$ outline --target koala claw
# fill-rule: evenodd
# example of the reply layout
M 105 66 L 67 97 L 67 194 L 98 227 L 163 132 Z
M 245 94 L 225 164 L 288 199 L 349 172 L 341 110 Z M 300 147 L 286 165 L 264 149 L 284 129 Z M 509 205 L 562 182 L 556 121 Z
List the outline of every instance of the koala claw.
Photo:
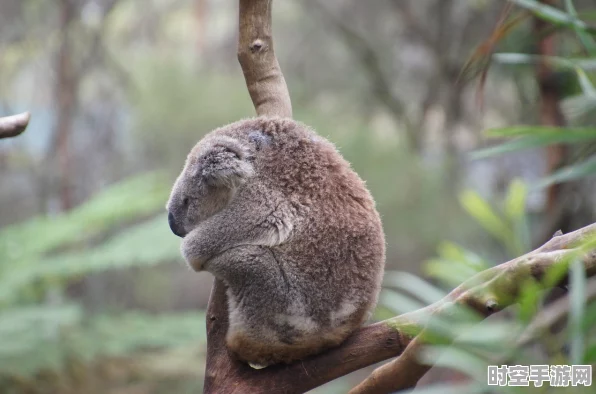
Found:
M 267 367 L 267 365 L 258 364 L 249 362 L 248 365 L 252 368 L 258 370 L 263 369 Z

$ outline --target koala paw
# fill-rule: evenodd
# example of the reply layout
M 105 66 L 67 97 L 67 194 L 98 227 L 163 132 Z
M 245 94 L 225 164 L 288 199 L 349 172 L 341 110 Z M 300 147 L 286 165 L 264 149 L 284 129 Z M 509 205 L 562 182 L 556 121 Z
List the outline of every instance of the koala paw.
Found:
M 200 271 L 204 270 L 204 265 L 209 259 L 209 254 L 202 250 L 202 248 L 188 236 L 184 238 L 181 247 L 181 252 L 189 267 L 195 271 Z

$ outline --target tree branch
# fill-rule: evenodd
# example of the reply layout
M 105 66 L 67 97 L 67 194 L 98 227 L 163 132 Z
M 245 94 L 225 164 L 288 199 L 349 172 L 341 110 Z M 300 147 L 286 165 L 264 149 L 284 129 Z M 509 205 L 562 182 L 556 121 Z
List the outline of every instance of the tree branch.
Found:
M 30 120 L 30 112 L 25 112 L 20 114 L 9 116 L 4 117 L 0 117 L 0 139 L 15 137 L 24 132 L 27 127 Z
M 272 0 L 240 0 L 239 23 L 238 59 L 244 74 L 247 87 L 254 106 L 258 115 L 292 117 L 292 110 L 290 98 L 286 83 L 274 52 L 272 34 L 272 20 L 271 16 Z
M 596 223 L 576 231 L 565 235 L 556 235 L 541 247 L 525 255 L 482 272 L 460 285 L 442 300 L 426 308 L 435 316 L 444 313 L 457 304 L 465 305 L 479 312 L 482 317 L 486 318 L 514 303 L 524 283 L 531 278 L 541 283 L 547 270 L 558 264 L 565 264 L 579 257 L 584 263 L 587 276 L 596 276 L 596 249 L 587 252 L 577 245 L 596 235 Z M 376 369 L 371 375 L 352 390 L 349 394 L 382 394 L 414 387 L 432 366 L 420 364 L 417 357 L 425 335 L 424 329 L 407 346 L 402 355 L 398 358 Z M 542 283 L 543 290 L 549 287 Z M 390 324 L 397 318 L 386 321 Z M 590 300 L 594 295 L 587 295 Z

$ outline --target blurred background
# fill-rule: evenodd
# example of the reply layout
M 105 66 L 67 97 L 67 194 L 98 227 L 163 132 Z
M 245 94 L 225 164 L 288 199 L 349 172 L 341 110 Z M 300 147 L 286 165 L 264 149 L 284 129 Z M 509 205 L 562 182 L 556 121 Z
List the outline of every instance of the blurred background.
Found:
M 179 254 L 179 239 L 169 231 L 164 208 L 170 189 L 191 147 L 211 129 L 254 114 L 236 55 L 238 0 L 1 0 L 0 5 L 0 116 L 31 110 L 33 120 L 24 135 L 0 142 L 0 393 L 200 393 L 205 359 L 205 310 L 212 280 L 209 273 L 191 273 Z M 583 47 L 589 38 L 566 26 L 556 28 L 519 7 L 506 10 L 508 2 L 499 0 L 276 0 L 273 8 L 275 50 L 290 90 L 296 119 L 308 124 L 335 143 L 372 190 L 383 219 L 388 244 L 387 269 L 425 277 L 435 286 L 448 290 L 472 272 L 525 253 L 545 241 L 558 229 L 566 231 L 594 222 L 594 180 L 588 176 L 596 166 L 589 160 L 594 144 L 571 147 L 547 136 L 517 146 L 500 138 L 536 126 L 575 127 L 594 125 L 596 93 L 591 84 L 596 62 Z M 383 319 L 416 307 L 389 287 L 411 287 L 419 279 L 398 274 L 390 278 L 374 319 Z M 365 376 L 369 369 L 320 387 L 317 393 L 342 393 Z M 575 1 L 573 10 L 590 24 L 596 20 L 596 7 L 591 0 Z M 558 61 L 537 64 L 536 56 L 584 59 L 581 68 Z M 571 174 L 558 172 L 561 167 L 580 162 Z M 456 373 L 438 372 L 444 379 L 461 379 Z M 548 1 L 565 12 L 571 12 L 556 1 Z M 499 138 L 485 138 L 488 128 Z M 523 124 L 526 129 L 502 129 Z

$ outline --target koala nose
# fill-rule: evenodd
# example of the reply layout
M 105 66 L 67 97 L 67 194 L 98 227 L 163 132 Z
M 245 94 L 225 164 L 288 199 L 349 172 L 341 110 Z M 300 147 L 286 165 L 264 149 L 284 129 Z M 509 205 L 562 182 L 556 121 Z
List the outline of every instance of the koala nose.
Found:
M 173 214 L 170 212 L 168 214 L 168 220 L 169 226 L 172 232 L 176 235 L 180 237 L 184 237 L 186 235 L 177 225 L 174 218 Z

